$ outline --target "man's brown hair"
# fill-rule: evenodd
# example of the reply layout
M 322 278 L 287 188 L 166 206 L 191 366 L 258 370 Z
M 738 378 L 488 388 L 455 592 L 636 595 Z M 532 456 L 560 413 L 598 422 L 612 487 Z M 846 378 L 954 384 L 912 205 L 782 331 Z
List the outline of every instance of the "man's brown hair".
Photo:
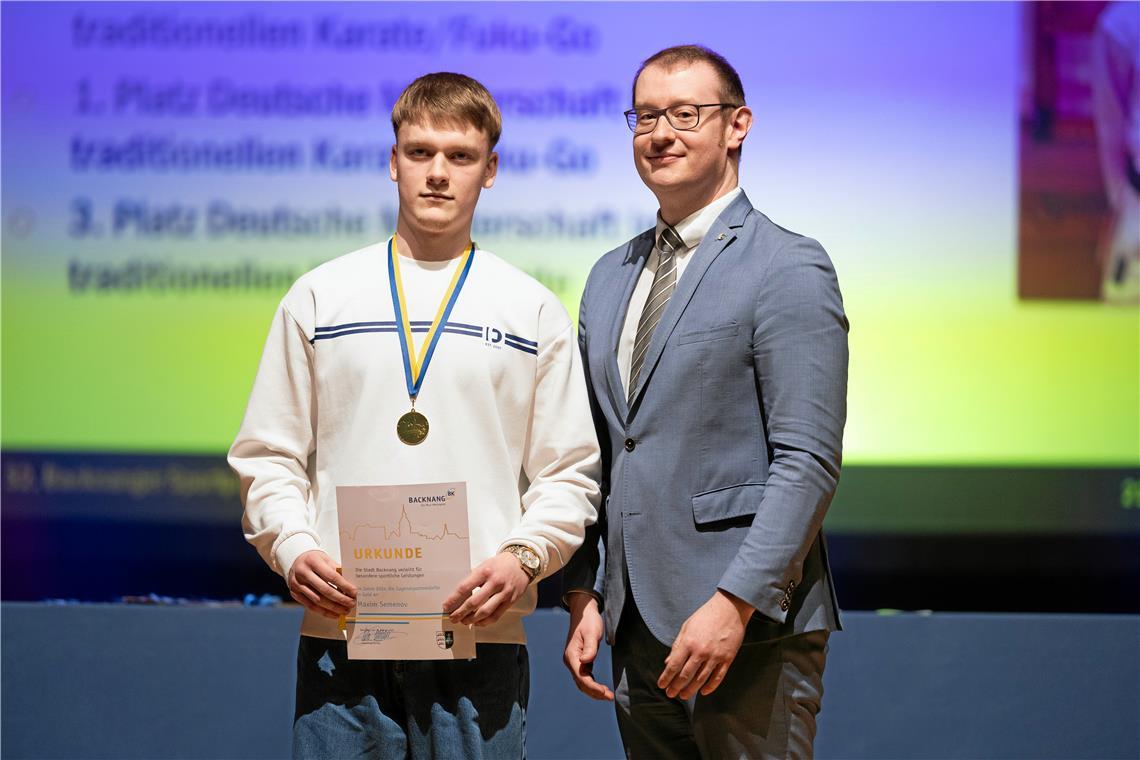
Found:
M 636 86 L 639 76 L 648 66 L 656 64 L 669 68 L 703 62 L 712 66 L 721 82 L 719 101 L 737 106 L 747 105 L 741 80 L 735 69 L 724 57 L 708 48 L 700 45 L 680 45 L 663 49 L 645 60 L 638 69 L 633 79 L 633 86 L 631 92 L 631 102 L 636 96 Z
M 475 79 L 462 74 L 447 72 L 438 72 L 422 76 L 413 81 L 401 94 L 394 105 L 391 117 L 394 133 L 398 136 L 399 127 L 403 124 L 451 125 L 456 126 L 470 125 L 482 131 L 488 136 L 491 149 L 495 147 L 501 134 L 501 113 L 489 91 Z

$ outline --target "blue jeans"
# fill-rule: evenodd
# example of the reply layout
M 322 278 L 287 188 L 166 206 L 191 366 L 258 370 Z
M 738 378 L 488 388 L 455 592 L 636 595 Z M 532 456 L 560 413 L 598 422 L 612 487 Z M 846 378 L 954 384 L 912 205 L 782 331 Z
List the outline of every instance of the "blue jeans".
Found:
M 299 645 L 295 719 L 293 731 L 293 757 L 298 760 L 401 759 L 455 758 L 464 760 L 525 758 L 525 719 L 529 693 L 529 664 L 526 646 L 509 644 L 476 644 L 476 659 L 437 661 L 380 661 L 348 660 L 345 641 L 302 636 Z

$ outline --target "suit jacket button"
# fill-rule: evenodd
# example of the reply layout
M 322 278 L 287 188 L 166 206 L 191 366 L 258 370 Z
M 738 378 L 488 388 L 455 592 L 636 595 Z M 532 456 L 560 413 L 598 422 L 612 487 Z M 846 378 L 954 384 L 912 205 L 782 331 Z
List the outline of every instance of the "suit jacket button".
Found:
M 627 438 L 624 443 L 624 448 L 628 451 L 632 452 L 636 446 L 636 442 L 631 438 Z
M 781 610 L 786 612 L 790 606 L 789 602 L 787 598 L 784 598 L 780 600 L 779 606 Z

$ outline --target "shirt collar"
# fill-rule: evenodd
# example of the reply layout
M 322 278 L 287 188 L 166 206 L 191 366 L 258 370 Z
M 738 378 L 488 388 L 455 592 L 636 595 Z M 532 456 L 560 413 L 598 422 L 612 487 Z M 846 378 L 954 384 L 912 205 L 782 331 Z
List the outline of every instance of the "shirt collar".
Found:
M 743 190 L 738 186 L 701 209 L 688 216 L 673 226 L 683 241 L 687 250 L 693 249 L 699 245 L 705 235 L 719 216 Z M 655 240 L 659 240 L 662 232 L 667 226 L 658 213 L 655 234 Z

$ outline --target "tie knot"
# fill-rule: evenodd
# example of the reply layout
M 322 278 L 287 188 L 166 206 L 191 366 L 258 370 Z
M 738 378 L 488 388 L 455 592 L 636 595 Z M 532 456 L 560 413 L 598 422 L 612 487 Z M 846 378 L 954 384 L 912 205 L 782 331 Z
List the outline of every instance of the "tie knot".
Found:
M 674 228 L 670 226 L 666 226 L 661 233 L 658 240 L 658 247 L 662 254 L 669 256 L 679 249 L 684 247 L 684 242 Z

